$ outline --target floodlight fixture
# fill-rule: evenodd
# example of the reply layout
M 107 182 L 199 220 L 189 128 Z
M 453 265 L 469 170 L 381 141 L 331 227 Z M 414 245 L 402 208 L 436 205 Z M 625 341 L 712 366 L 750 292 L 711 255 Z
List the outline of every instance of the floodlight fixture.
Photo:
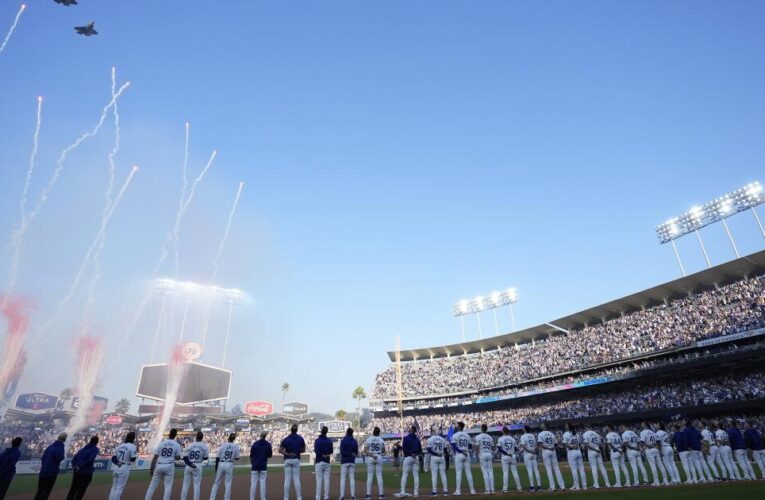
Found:
M 155 280 L 154 285 L 155 289 L 167 294 L 172 294 L 186 297 L 190 299 L 195 298 L 205 300 L 219 301 L 225 303 L 240 304 L 246 300 L 246 293 L 241 290 L 233 288 L 224 288 L 213 285 L 206 285 L 188 281 L 181 281 L 165 278 Z
M 692 207 L 688 212 L 672 218 L 657 226 L 656 232 L 661 244 L 669 243 L 685 235 L 711 224 L 722 221 L 726 218 L 746 210 L 751 209 L 765 202 L 765 191 L 760 183 L 756 181 L 741 188 L 702 205 Z
M 453 313 L 455 317 L 463 316 L 510 305 L 518 301 L 519 295 L 516 288 L 510 288 L 500 292 L 496 291 L 485 297 L 480 295 L 472 299 L 464 299 L 453 305 Z

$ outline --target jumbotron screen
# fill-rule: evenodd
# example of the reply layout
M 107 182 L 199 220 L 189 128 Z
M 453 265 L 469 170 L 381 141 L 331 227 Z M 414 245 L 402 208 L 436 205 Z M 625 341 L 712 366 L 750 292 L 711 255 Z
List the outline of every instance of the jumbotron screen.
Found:
M 231 379 L 231 371 L 197 363 L 185 363 L 185 375 L 180 387 L 176 404 L 192 404 L 227 399 L 229 394 Z M 167 388 L 167 373 L 168 369 L 166 364 L 142 365 L 136 396 L 161 401 L 165 400 Z

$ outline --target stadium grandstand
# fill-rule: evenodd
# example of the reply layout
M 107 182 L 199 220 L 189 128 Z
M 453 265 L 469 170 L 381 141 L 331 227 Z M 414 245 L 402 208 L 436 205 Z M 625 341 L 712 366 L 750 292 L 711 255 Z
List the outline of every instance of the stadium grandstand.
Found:
M 458 419 L 473 427 L 482 423 L 518 428 L 522 425 L 578 423 L 670 418 L 681 415 L 688 416 L 758 414 L 765 410 L 765 250 L 733 261 L 522 331 L 470 342 L 387 353 L 392 364 L 377 376 L 369 401 L 373 416 L 370 426 L 380 426 L 390 439 L 415 419 L 422 428 L 446 429 Z

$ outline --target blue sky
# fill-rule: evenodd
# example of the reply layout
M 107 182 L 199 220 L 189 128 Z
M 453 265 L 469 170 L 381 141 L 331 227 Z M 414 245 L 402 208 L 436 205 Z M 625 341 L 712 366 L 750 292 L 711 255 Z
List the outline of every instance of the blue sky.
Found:
M 220 154 L 193 201 L 180 235 L 181 279 L 207 277 L 237 184 L 246 182 L 219 277 L 219 284 L 246 289 L 253 300 L 235 314 L 228 366 L 235 372 L 232 400 L 279 400 L 281 382 L 291 383 L 291 395 L 327 412 L 355 406 L 349 395 L 357 384 L 370 388 L 398 334 L 405 348 L 456 342 L 461 334 L 450 308 L 457 299 L 516 285 L 522 297 L 515 310 L 519 327 L 532 326 L 679 276 L 671 248 L 659 245 L 652 228 L 669 217 L 756 179 L 764 182 L 765 130 L 765 4 L 756 1 L 528 2 L 495 1 L 325 2 L 82 1 L 73 8 L 32 0 L 0 61 L 0 231 L 7 236 L 18 221 L 17 204 L 31 145 L 36 95 L 45 96 L 41 151 L 31 196 L 36 197 L 62 148 L 94 124 L 109 95 L 109 70 L 115 64 L 119 79 L 133 82 L 120 101 L 122 147 L 117 159 L 121 179 L 134 163 L 141 168 L 109 227 L 98 304 L 99 326 L 111 346 L 122 346 L 124 321 L 159 255 L 164 234 L 171 226 L 180 191 L 184 121 L 192 123 L 191 169 L 197 173 L 213 148 Z M 112 134 L 109 119 L 98 137 L 77 150 L 30 234 L 21 264 L 19 291 L 34 301 L 34 325 L 43 324 L 68 287 L 98 224 Z M 22 389 L 58 391 L 63 380 L 74 378 L 74 357 L 67 351 L 79 312 L 75 306 L 29 361 Z M 100 390 L 114 399 L 134 392 L 137 367 L 147 359 L 157 309 L 153 303 L 125 350 L 113 347 Z M 749 213 L 730 220 L 743 254 L 765 247 Z M 715 264 L 733 257 L 721 226 L 702 230 Z M 678 242 L 689 271 L 705 266 L 695 240 Z M 0 3 L 0 31 L 10 25 L 19 3 Z M 77 37 L 71 27 L 95 19 L 98 37 Z M 0 260 L 0 278 L 6 283 L 8 258 Z M 213 337 L 222 340 L 218 320 Z

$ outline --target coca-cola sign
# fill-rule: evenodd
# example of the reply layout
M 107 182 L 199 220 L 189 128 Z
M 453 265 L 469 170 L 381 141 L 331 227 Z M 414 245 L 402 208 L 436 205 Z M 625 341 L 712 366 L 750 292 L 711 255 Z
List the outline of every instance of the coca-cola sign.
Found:
M 271 402 L 259 401 L 247 401 L 244 406 L 244 412 L 249 415 L 260 416 L 268 415 L 273 413 L 273 405 Z
M 110 415 L 105 419 L 105 423 L 111 425 L 119 425 L 123 423 L 123 417 L 118 415 Z

